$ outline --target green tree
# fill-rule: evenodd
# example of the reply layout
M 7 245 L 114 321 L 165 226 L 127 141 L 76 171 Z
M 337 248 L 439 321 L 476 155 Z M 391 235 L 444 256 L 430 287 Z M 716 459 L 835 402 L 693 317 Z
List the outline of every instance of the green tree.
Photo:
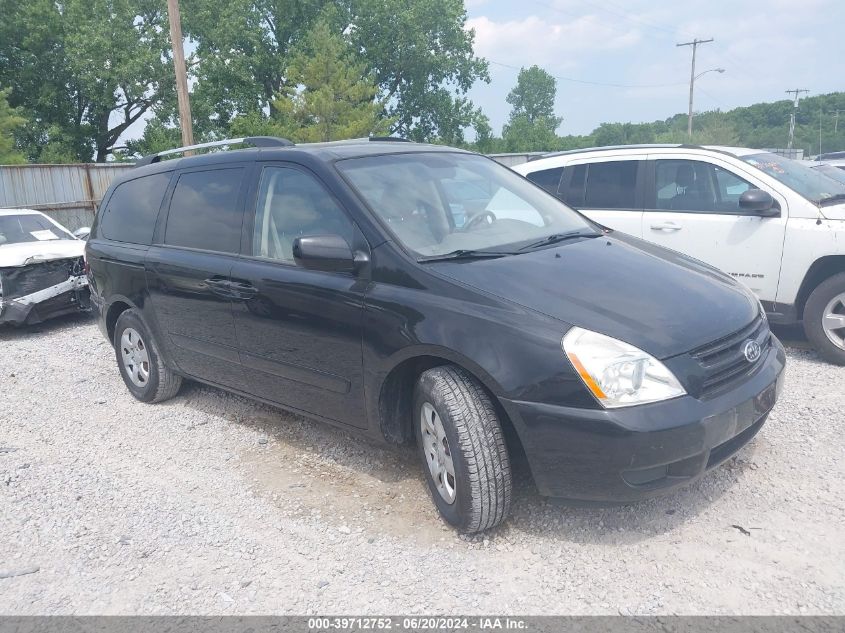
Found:
M 537 119 L 532 122 L 527 116 L 522 115 L 512 119 L 508 124 L 504 126 L 503 133 L 504 148 L 506 152 L 547 151 L 553 151 L 557 149 L 559 144 L 559 138 L 554 131 L 553 123 L 544 118 Z
M 327 20 L 319 20 L 292 54 L 286 73 L 291 86 L 282 88 L 276 98 L 272 99 L 269 118 L 257 110 L 234 118 L 230 130 L 236 136 L 261 135 L 281 136 L 297 142 L 318 142 L 385 134 L 389 132 L 390 121 L 383 117 L 384 104 L 375 98 L 379 90 L 373 75 L 341 34 L 335 33 Z
M 489 82 L 488 63 L 473 54 L 474 31 L 466 28 L 466 13 L 463 0 L 349 0 L 351 19 L 348 25 L 353 43 L 362 52 L 381 89 L 381 96 L 388 102 L 387 115 L 396 119 L 392 130 L 402 136 L 420 141 L 463 142 L 463 127 L 475 127 L 481 113 L 465 96 L 476 80 Z
M 511 90 L 506 99 L 507 103 L 512 106 L 511 121 L 524 116 L 531 124 L 543 119 L 547 124 L 556 120 L 555 129 L 561 124 L 562 118 L 555 117 L 554 104 L 556 93 L 556 82 L 553 76 L 536 65 L 527 69 L 522 68 L 519 73 L 516 86 Z
M 199 129 L 225 134 L 233 119 L 261 111 L 275 115 L 278 94 L 296 87 L 290 74 L 291 58 L 318 19 L 326 20 L 334 33 L 344 33 L 374 79 L 387 117 L 393 120 L 391 131 L 420 140 L 459 139 L 456 129 L 474 125 L 478 112 L 464 95 L 478 78 L 489 82 L 486 63 L 473 54 L 474 32 L 465 29 L 466 15 L 462 0 L 239 0 L 183 0 L 185 30 L 196 43 L 191 72 L 197 81 L 192 104 Z
M 272 102 L 272 110 L 278 113 L 278 118 L 282 126 L 290 127 L 294 140 L 305 142 L 327 141 L 388 133 L 390 122 L 382 118 L 384 103 L 376 100 L 378 90 L 373 73 L 366 70 L 366 65 L 361 61 L 341 35 L 335 34 L 327 22 L 321 19 L 316 24 L 292 59 L 288 74 L 292 87 L 283 89 L 283 94 Z
M 69 152 L 77 160 L 105 161 L 121 135 L 146 113 L 161 103 L 167 93 L 173 91 L 173 71 L 169 59 L 169 36 L 165 3 L 156 0 L 34 0 L 0 0 L 0 83 L 12 86 L 12 105 L 21 107 L 30 124 L 23 139 L 31 158 L 37 159 L 48 149 L 59 156 Z
M 556 83 L 554 77 L 536 65 L 526 69 L 520 69 L 516 85 L 507 96 L 507 102 L 512 105 L 509 121 L 503 128 L 503 137 L 506 150 L 510 152 L 531 151 L 553 151 L 560 143 L 555 131 L 563 119 L 554 115 L 554 104 L 556 93 Z
M 138 139 L 127 141 L 125 147 L 115 151 L 115 157 L 119 160 L 128 160 L 133 156 L 145 156 L 181 146 L 181 130 L 177 127 L 167 125 L 155 117 L 145 126 L 143 136 Z
M 16 149 L 14 133 L 25 123 L 25 119 L 19 115 L 17 111 L 9 106 L 8 99 L 11 89 L 0 90 L 0 164 L 17 164 L 26 162 L 23 154 Z

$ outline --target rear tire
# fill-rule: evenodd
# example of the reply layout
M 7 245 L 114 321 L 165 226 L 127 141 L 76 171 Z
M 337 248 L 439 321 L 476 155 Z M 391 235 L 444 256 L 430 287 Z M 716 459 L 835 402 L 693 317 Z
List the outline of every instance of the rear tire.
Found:
M 457 367 L 442 366 L 428 370 L 421 375 L 415 389 L 413 423 L 424 471 L 434 503 L 444 520 L 462 533 L 474 533 L 494 527 L 506 518 L 510 510 L 512 487 L 511 466 L 501 426 L 492 401 L 483 387 L 470 375 Z
M 829 362 L 839 365 L 845 365 L 845 273 L 840 273 L 829 278 L 817 286 L 810 295 L 805 305 L 804 312 L 804 327 L 806 335 L 820 355 Z
M 165 366 L 161 359 L 156 342 L 136 310 L 130 309 L 121 313 L 115 325 L 113 345 L 118 366 L 125 384 L 135 398 L 145 403 L 156 403 L 175 397 L 181 386 L 182 378 Z

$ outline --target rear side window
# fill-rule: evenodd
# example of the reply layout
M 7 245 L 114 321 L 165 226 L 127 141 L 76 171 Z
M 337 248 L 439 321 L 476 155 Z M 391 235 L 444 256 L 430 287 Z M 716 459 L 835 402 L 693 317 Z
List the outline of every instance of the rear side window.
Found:
M 168 245 L 222 252 L 235 253 L 239 252 L 243 214 L 237 204 L 244 173 L 244 168 L 230 168 L 184 173 L 180 175 L 171 200 L 164 241 Z
M 566 169 L 572 173 L 569 178 L 564 180 L 565 186 L 561 193 L 562 198 L 566 203 L 575 208 L 583 207 L 584 199 L 584 187 L 586 182 L 587 164 L 579 164 Z
M 142 177 L 120 184 L 115 189 L 99 221 L 98 232 L 102 237 L 111 240 L 143 245 L 151 244 L 158 213 L 171 177 L 171 172 L 165 172 Z
M 538 171 L 528 174 L 526 178 L 551 193 L 557 194 L 564 167 L 558 167 L 550 169 Z
M 636 209 L 636 188 L 638 161 L 612 161 L 588 164 L 586 184 L 583 207 L 589 209 Z

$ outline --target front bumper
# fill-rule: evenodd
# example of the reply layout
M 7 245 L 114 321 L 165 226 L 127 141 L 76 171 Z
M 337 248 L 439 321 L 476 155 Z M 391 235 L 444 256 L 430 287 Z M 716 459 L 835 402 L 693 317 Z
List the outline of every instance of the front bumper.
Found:
M 64 281 L 49 287 L 38 290 L 27 295 L 9 298 L 0 298 L 0 323 L 15 325 L 32 325 L 60 315 L 90 310 L 89 294 L 87 278 L 83 275 L 69 277 Z
M 785 355 L 782 345 L 773 338 L 773 344 L 759 370 L 745 382 L 728 392 L 706 401 L 686 396 L 663 402 L 620 409 L 582 409 L 506 400 L 503 404 L 515 426 L 528 459 L 538 489 L 542 495 L 575 500 L 622 503 L 653 497 L 693 481 L 734 454 L 760 430 L 782 389 L 782 373 L 785 366 Z

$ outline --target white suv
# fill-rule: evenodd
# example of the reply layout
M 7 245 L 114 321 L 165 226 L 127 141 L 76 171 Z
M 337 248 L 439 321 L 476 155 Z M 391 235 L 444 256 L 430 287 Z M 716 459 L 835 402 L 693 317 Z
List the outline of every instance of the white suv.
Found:
M 822 356 L 832 362 L 845 366 L 845 184 L 801 163 L 759 150 L 715 146 L 652 145 L 596 148 L 553 154 L 513 168 L 603 226 L 622 231 L 702 260 L 743 281 L 758 295 L 773 323 L 803 323 L 808 337 Z

